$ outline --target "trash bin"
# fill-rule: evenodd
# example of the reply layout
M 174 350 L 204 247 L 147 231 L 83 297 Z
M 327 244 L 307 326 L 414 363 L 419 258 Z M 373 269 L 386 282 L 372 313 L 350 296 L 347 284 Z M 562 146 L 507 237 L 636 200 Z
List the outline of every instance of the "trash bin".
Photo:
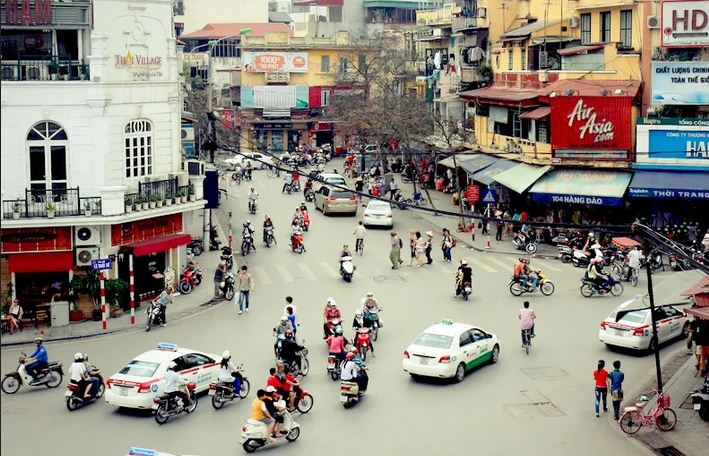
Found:
M 56 302 L 50 304 L 51 320 L 51 327 L 64 326 L 69 326 L 69 303 L 66 301 L 60 301 Z

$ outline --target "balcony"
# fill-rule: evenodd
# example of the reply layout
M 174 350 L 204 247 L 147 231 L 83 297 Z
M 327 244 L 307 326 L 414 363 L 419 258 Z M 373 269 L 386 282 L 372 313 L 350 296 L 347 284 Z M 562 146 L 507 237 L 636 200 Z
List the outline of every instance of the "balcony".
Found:
M 44 81 L 57 80 L 61 81 L 76 80 L 90 80 L 89 65 L 81 61 L 68 59 L 56 56 L 24 56 L 16 60 L 4 60 L 0 61 L 0 80 L 5 81 Z
M 471 30 L 481 28 L 488 28 L 488 21 L 485 14 L 481 12 L 485 9 L 484 8 L 480 8 L 477 13 L 477 17 L 454 17 L 452 21 L 452 29 L 453 33 L 466 30 Z
M 450 25 L 453 16 L 452 11 L 452 6 L 432 10 L 420 10 L 416 11 L 416 25 L 424 25 L 433 26 Z
M 89 216 L 102 213 L 102 199 L 98 197 L 80 197 L 79 187 L 55 190 L 25 190 L 25 195 L 23 199 L 7 200 L 2 200 L 3 218 L 8 219 L 35 218 L 49 218 L 69 216 Z
M 188 197 L 194 201 L 194 195 L 189 185 L 178 186 L 178 178 L 172 178 L 163 180 L 147 182 L 140 182 L 138 185 L 138 192 L 125 194 L 125 212 L 129 213 L 135 210 L 137 211 L 162 207 L 164 205 L 169 206 L 175 203 L 187 202 Z

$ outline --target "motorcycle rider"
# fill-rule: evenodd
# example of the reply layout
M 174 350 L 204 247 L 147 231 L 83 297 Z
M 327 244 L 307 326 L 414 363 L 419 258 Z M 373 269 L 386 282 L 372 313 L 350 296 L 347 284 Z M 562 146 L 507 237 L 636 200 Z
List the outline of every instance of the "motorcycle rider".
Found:
M 354 354 L 353 360 L 360 369 L 358 373 L 357 380 L 361 391 L 366 392 L 369 380 L 368 373 L 367 374 L 368 369 L 366 365 L 361 358 L 356 348 L 354 347 L 349 351 Z
M 466 283 L 472 284 L 472 270 L 468 263 L 466 259 L 461 259 L 460 264 L 457 270 L 456 281 L 456 296 L 460 295 Z
M 591 252 L 593 255 L 593 259 L 599 258 L 604 261 L 604 256 L 602 251 L 601 249 L 601 245 L 597 242 L 591 246 Z
M 253 242 L 253 238 L 254 230 L 250 224 L 250 220 L 246 220 L 243 224 L 242 235 L 243 238 L 246 242 L 250 249 L 255 250 L 255 243 Z
M 342 274 L 343 270 L 343 258 L 348 257 L 352 257 L 352 255 L 347 244 L 344 244 L 342 250 L 340 254 L 340 274 Z
M 324 324 L 323 325 L 324 334 L 323 339 L 326 339 L 330 335 L 329 328 L 330 322 L 337 319 L 337 320 L 341 319 L 341 315 L 340 311 L 337 307 L 335 300 L 331 296 L 327 300 L 323 315 Z
M 354 352 L 347 352 L 345 359 L 346 359 L 343 365 L 341 373 L 341 380 L 343 381 L 354 382 L 358 384 L 361 395 L 366 391 L 362 387 L 362 383 L 359 379 L 359 373 L 362 368 L 356 364 L 354 360 L 356 356 Z
M 25 359 L 25 371 L 32 377 L 35 382 L 38 378 L 38 371 L 48 367 L 48 353 L 43 344 L 43 337 L 37 336 L 34 341 L 36 348 L 30 356 Z
M 363 317 L 363 311 L 359 308 L 355 310 L 355 314 L 352 325 L 352 329 L 357 333 L 359 329 L 363 328 L 367 328 L 371 327 L 371 321 Z
M 371 326 L 371 319 L 370 314 L 375 313 L 379 314 L 383 309 L 379 304 L 376 298 L 374 297 L 373 292 L 369 291 L 366 295 L 366 297 L 361 299 L 361 308 L 364 315 L 364 319 L 370 321 L 370 328 Z M 381 320 L 379 322 L 379 327 L 383 326 Z
M 241 389 L 242 377 L 239 371 L 231 360 L 232 356 L 229 350 L 225 350 L 222 355 L 218 377 L 218 382 L 229 383 L 233 383 L 234 393 L 238 394 Z
M 255 208 L 259 196 L 258 192 L 256 192 L 254 187 L 251 187 L 250 192 L 248 196 L 248 207 L 250 211 L 252 207 L 252 204 Z
M 335 329 L 335 334 L 330 336 L 324 340 L 328 346 L 329 350 L 329 355 L 337 358 L 338 360 L 343 361 L 346 353 L 346 346 L 347 342 L 343 335 L 343 331 L 341 326 L 337 326 Z
M 608 281 L 608 275 L 603 272 L 602 265 L 604 261 L 603 258 L 593 258 L 590 263 L 587 269 L 587 276 L 593 285 L 598 289 L 602 288 Z
M 523 304 L 523 308 L 519 310 L 518 314 L 518 318 L 520 321 L 520 326 L 522 333 L 522 343 L 524 347 L 526 340 L 525 342 L 524 330 L 530 330 L 530 336 L 531 338 L 535 337 L 534 330 L 534 321 L 536 317 L 535 311 L 533 309 L 529 308 L 530 304 L 527 300 Z
M 273 442 L 274 440 L 273 435 L 276 423 L 275 419 L 271 414 L 266 404 L 266 402 L 271 400 L 267 392 L 263 389 L 259 389 L 257 392 L 257 398 L 254 399 L 251 406 L 251 418 L 252 420 L 264 423 L 267 427 L 268 435 L 268 441 Z
M 176 371 L 178 365 L 172 360 L 168 365 L 168 369 L 165 374 L 164 378 L 165 384 L 165 393 L 169 395 L 170 398 L 180 398 L 182 402 L 182 407 L 187 407 L 190 402 L 188 393 L 184 391 L 181 387 L 186 385 L 186 381 L 182 379 Z
M 87 371 L 89 374 L 89 378 L 92 384 L 92 396 L 98 394 L 100 384 L 102 380 L 98 377 L 102 374 L 101 373 L 100 369 L 98 369 L 89 362 L 89 356 L 86 352 L 83 355 L 83 361 Z
M 285 338 L 281 342 L 279 350 L 279 356 L 284 362 L 285 366 L 290 366 L 295 364 L 300 371 L 301 367 L 301 356 L 297 353 L 305 348 L 305 347 L 297 343 L 292 329 L 286 329 L 284 334 Z
M 356 334 L 355 334 L 353 343 L 358 353 L 362 345 L 367 344 L 372 352 L 372 356 L 374 356 L 374 350 L 372 338 L 369 335 L 369 328 L 363 327 L 358 329 Z
M 74 355 L 74 362 L 69 367 L 70 381 L 78 386 L 84 400 L 87 400 L 91 398 L 92 383 L 90 379 L 89 373 L 84 363 L 84 357 L 82 353 L 78 352 Z
M 529 287 L 533 289 L 537 286 L 539 278 L 536 272 L 531 268 L 530 263 L 530 258 L 524 258 L 524 274 L 528 277 L 529 281 Z
M 290 295 L 285 298 L 287 303 L 284 309 L 284 313 L 288 318 L 291 324 L 293 329 L 293 333 L 295 334 L 297 333 L 297 329 L 299 325 L 297 321 L 297 317 L 296 315 L 297 309 L 295 305 L 293 305 L 293 299 Z
M 301 244 L 303 239 L 302 236 L 303 232 L 300 226 L 296 220 L 293 220 L 291 227 L 291 244 L 293 251 Z
M 263 227 L 263 240 L 264 244 L 266 242 L 267 234 L 268 229 L 269 229 L 273 230 L 274 226 L 274 225 L 271 219 L 268 215 L 266 215 L 264 220 Z
M 522 287 L 527 287 L 527 281 L 528 277 L 525 272 L 525 258 L 519 258 L 517 263 L 515 263 L 513 271 L 513 275 L 515 279 L 520 281 Z
M 252 179 L 252 166 L 250 160 L 247 160 L 245 164 L 245 168 L 243 170 L 243 174 L 244 178 L 249 180 L 250 182 Z
M 302 392 L 299 381 L 297 379 L 293 374 L 289 366 L 285 365 L 283 370 L 284 376 L 284 380 L 283 385 L 284 389 L 287 394 L 288 408 L 289 412 L 294 412 L 298 404 L 301 393 Z
M 307 196 L 308 192 L 313 190 L 313 183 L 312 179 L 308 178 L 308 179 L 304 185 L 303 195 L 307 200 Z

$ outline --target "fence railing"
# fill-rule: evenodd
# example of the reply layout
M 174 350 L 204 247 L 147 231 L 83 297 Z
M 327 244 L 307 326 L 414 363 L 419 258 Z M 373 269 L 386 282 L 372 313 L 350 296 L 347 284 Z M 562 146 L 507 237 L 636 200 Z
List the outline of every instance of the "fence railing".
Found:
M 2 200 L 3 217 L 7 219 L 32 218 L 54 216 L 77 216 L 86 215 L 90 209 L 91 215 L 102 214 L 102 197 L 80 197 L 79 187 L 73 188 L 48 190 L 26 189 L 24 199 Z
M 16 59 L 9 60 L 5 59 L 0 61 L 0 79 L 4 81 L 30 81 L 71 80 L 90 80 L 89 65 L 83 61 L 75 60 L 57 56 L 21 56 Z

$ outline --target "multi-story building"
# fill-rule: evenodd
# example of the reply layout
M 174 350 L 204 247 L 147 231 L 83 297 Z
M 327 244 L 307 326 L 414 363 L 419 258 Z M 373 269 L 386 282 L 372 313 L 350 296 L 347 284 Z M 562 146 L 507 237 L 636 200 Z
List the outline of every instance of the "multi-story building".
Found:
M 3 291 L 10 285 L 27 310 L 48 301 L 56 291 L 65 296 L 73 274 L 83 274 L 96 259 L 114 258 L 108 277 L 128 279 L 130 263 L 134 266 L 137 298 L 159 291 L 163 285 L 161 275 L 167 267 L 180 268 L 184 244 L 202 231 L 205 202 L 202 197 L 204 176 L 197 169 L 194 176 L 183 170 L 180 129 L 182 106 L 178 79 L 180 64 L 172 22 L 172 0 L 147 0 L 140 2 L 109 0 L 75 1 L 69 3 L 35 2 L 29 16 L 21 11 L 21 1 L 2 3 L 1 122 L 2 257 L 0 263 Z
M 174 0 L 174 19 L 177 36 L 195 31 L 209 23 L 235 23 L 240 22 L 265 23 L 269 22 L 269 9 L 267 0 Z

